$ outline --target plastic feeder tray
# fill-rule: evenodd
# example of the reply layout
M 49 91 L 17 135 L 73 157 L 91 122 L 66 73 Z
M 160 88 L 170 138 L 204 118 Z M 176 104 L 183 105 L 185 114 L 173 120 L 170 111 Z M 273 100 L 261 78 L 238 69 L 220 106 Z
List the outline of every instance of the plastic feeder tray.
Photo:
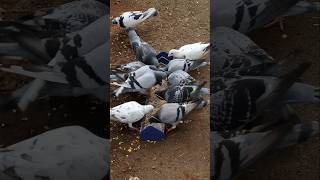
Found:
M 167 52 L 161 52 L 156 56 L 160 64 L 161 63 L 167 65 L 170 61 L 171 60 L 174 58 L 170 57 L 169 59 L 168 54 Z
M 144 127 L 143 127 L 141 131 L 140 132 L 140 139 L 144 141 L 148 141 L 146 140 L 153 141 L 160 141 L 165 139 L 165 135 L 164 131 L 165 127 L 165 124 L 161 123 L 151 123 Z

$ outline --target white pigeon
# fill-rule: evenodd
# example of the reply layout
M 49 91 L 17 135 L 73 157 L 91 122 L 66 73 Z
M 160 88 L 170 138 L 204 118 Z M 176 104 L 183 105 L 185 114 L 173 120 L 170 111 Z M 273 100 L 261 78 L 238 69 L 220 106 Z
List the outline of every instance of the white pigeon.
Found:
M 146 12 L 138 11 L 125 12 L 118 17 L 114 18 L 112 21 L 113 24 L 116 24 L 123 28 L 131 28 L 135 27 L 142 22 L 151 17 L 159 15 L 156 9 L 154 8 L 149 8 Z
M 171 49 L 168 54 L 169 57 L 173 57 L 175 59 L 179 59 L 177 58 L 183 59 L 196 60 L 203 59 L 206 54 L 210 51 L 210 43 L 206 43 L 198 42 L 199 43 L 188 44 L 183 46 L 178 49 Z
M 143 94 L 146 94 L 148 89 L 149 89 L 158 83 L 162 83 L 162 79 L 166 78 L 167 74 L 164 72 L 151 69 L 151 66 L 146 65 L 133 72 L 129 73 L 128 77 L 126 81 L 120 85 L 119 84 L 120 88 L 116 89 L 113 94 L 113 95 L 117 97 L 121 94 L 129 92 L 139 92 Z
M 142 105 L 138 103 L 135 101 L 130 101 L 112 108 L 110 110 L 110 119 L 116 121 L 118 121 L 122 123 L 126 123 L 130 126 L 128 127 L 135 129 L 132 125 L 134 123 L 142 119 L 147 114 L 153 111 L 154 107 L 151 105 Z
M 44 133 L 23 141 L 17 143 L 4 148 L 0 148 L 0 179 L 15 180 L 21 179 L 28 180 L 42 179 L 59 180 L 69 180 L 73 179 L 80 180 L 100 180 L 108 174 L 109 164 L 109 154 L 110 140 L 99 137 L 87 130 L 79 126 L 67 126 L 48 131 Z

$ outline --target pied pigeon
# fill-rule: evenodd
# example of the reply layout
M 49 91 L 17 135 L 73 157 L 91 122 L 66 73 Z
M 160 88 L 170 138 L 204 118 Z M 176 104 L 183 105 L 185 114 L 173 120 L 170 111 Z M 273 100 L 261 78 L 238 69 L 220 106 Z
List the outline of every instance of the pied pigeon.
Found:
M 114 18 L 112 21 L 112 23 L 118 25 L 123 28 L 133 28 L 137 26 L 137 25 L 150 18 L 151 17 L 156 16 L 158 15 L 158 11 L 154 8 L 150 8 L 144 12 L 139 11 L 125 12 L 118 17 Z

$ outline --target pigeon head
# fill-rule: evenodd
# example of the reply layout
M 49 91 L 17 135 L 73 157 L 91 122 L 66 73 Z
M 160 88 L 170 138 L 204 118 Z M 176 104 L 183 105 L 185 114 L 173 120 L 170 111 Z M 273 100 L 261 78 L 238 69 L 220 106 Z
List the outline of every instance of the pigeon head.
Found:
M 150 113 L 153 111 L 154 107 L 155 106 L 150 105 L 146 105 L 143 107 L 143 111 L 145 114 Z
M 112 24 L 119 24 L 119 20 L 120 18 L 118 16 L 116 19 L 115 17 L 112 21 Z
M 177 58 L 179 54 L 179 51 L 175 49 L 171 49 L 168 53 L 168 58 L 173 57 L 173 58 Z

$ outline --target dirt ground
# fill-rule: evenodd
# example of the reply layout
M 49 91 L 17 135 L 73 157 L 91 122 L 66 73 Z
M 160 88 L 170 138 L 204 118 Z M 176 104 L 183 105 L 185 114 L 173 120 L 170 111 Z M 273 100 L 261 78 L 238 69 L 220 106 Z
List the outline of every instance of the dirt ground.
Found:
M 96 134 L 102 137 L 107 137 L 108 133 L 109 127 L 106 127 L 107 122 L 106 105 L 102 103 L 93 103 L 87 97 L 75 98 L 63 98 L 51 97 L 53 98 L 43 99 L 32 103 L 28 109 L 24 112 L 19 111 L 16 107 L 12 106 L 5 109 L 0 109 L 0 148 L 13 144 L 25 139 L 32 137 L 48 130 L 64 126 L 73 125 L 79 125 L 84 127 Z M 4 0 L 0 0 L 0 9 L 3 11 L 1 15 L 3 20 L 13 20 L 16 18 L 30 13 L 37 9 L 55 6 L 71 1 L 72 0 L 56 0 L 52 1 L 46 0 L 42 1 L 38 0 L 16 0 L 10 1 Z M 32 79 L 16 75 L 0 72 L 0 99 L 4 94 L 4 92 L 10 91 L 22 86 Z M 0 59 L 1 63 L 5 59 Z M 20 65 L 24 63 L 18 62 Z
M 309 61 L 313 63 L 311 68 L 303 75 L 302 80 L 303 81 L 310 84 L 320 86 L 320 37 L 319 14 L 311 14 L 303 16 L 286 18 L 286 31 L 288 35 L 288 39 L 283 39 L 279 30 L 279 26 L 276 26 L 254 32 L 249 35 L 255 42 L 277 60 L 281 61 L 287 59 L 294 65 L 302 62 Z M 320 137 L 318 136 L 313 138 L 305 143 L 291 147 L 269 155 L 264 158 L 259 160 L 239 177 L 237 180 L 271 180 L 320 180 Z M 316 120 L 320 121 L 320 105 L 309 105 L 307 106 L 296 106 L 295 108 L 303 120 Z
M 128 179 L 132 176 L 140 178 L 142 180 L 176 180 L 183 179 L 196 180 L 209 179 L 209 165 L 210 161 L 209 148 L 209 108 L 194 112 L 187 117 L 186 123 L 180 124 L 174 132 L 167 137 L 164 141 L 155 143 L 141 142 L 138 138 L 138 133 L 129 130 L 126 125 L 122 125 L 116 122 L 111 122 L 111 179 L 119 180 Z M 110 1 L 110 19 L 119 15 L 124 11 L 141 10 L 145 10 L 151 7 L 155 7 L 159 12 L 158 16 L 152 18 L 137 28 L 137 32 L 141 37 L 158 51 L 166 51 L 187 44 L 197 42 L 209 42 L 209 0 L 190 1 L 176 0 L 177 1 L 165 0 L 146 0 L 142 1 L 136 0 L 119 0 L 117 1 Z M 134 59 L 134 55 L 129 44 L 126 32 L 118 27 L 111 25 L 110 40 L 111 38 L 110 60 L 112 65 L 130 62 Z M 192 74 L 195 78 L 200 80 L 209 79 L 209 67 Z M 132 94 L 119 99 L 112 99 L 111 106 L 114 106 L 122 102 L 138 98 Z

